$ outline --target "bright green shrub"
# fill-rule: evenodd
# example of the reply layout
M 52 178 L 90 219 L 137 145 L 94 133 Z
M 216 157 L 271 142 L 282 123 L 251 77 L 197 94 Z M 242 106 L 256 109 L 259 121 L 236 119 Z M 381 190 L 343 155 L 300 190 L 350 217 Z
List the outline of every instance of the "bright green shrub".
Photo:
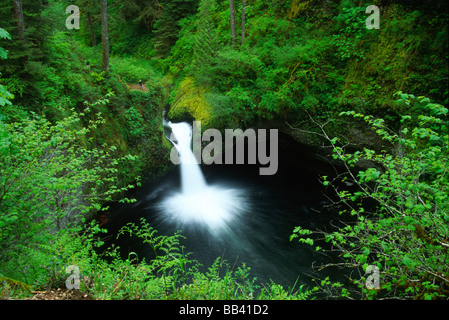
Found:
M 329 139 L 334 150 L 334 158 L 343 162 L 346 170 L 342 175 L 330 180 L 324 176 L 324 184 L 329 186 L 340 180 L 349 180 L 357 186 L 354 192 L 335 187 L 339 200 L 338 204 L 344 205 L 348 214 L 356 219 L 354 223 L 350 223 L 334 232 L 325 232 L 306 230 L 300 227 L 295 229 L 292 239 L 301 236 L 300 241 L 313 245 L 321 238 L 320 245 L 340 254 L 344 262 L 337 265 L 351 267 L 361 278 L 352 277 L 352 283 L 356 288 L 325 280 L 325 284 L 337 290 L 340 295 L 362 298 L 448 299 L 449 293 L 449 262 L 448 258 L 449 242 L 449 133 L 448 109 L 439 104 L 431 103 L 428 98 L 400 93 L 398 103 L 415 113 L 402 116 L 400 130 L 396 133 L 385 126 L 384 120 L 351 111 L 342 113 L 365 121 L 384 140 L 394 145 L 395 149 L 390 152 L 384 151 L 380 153 L 365 148 L 354 153 L 348 153 L 341 147 L 338 138 Z M 364 273 L 371 264 L 379 269 L 379 288 L 367 288 L 365 285 L 368 275 Z M 376 162 L 378 167 L 355 171 L 355 167 L 362 159 Z
M 37 268 L 39 264 L 34 258 L 42 246 L 52 243 L 56 232 L 66 226 L 81 222 L 84 218 L 101 209 L 102 203 L 113 199 L 132 186 L 122 184 L 118 177 L 119 168 L 124 163 L 132 160 L 133 156 L 126 156 L 122 158 L 114 157 L 116 147 L 104 145 L 100 148 L 92 148 L 86 147 L 88 132 L 105 122 L 100 115 L 86 127 L 81 126 L 81 119 L 86 115 L 73 112 L 71 115 L 53 124 L 46 119 L 36 115 L 21 122 L 6 123 L 0 122 L 0 195 L 0 268 L 4 275 L 22 281 L 32 279 L 34 275 L 30 270 Z
M 111 67 L 111 71 L 118 75 L 123 82 L 137 85 L 140 79 L 145 83 L 150 82 L 154 82 L 157 76 L 151 67 L 146 66 L 140 61 L 136 59 L 130 58 L 123 58 L 118 56 L 116 57 L 111 57 L 110 61 Z
M 91 293 L 97 299 L 157 299 L 161 300 L 170 299 L 196 300 L 249 299 L 305 299 L 310 298 L 314 290 L 309 290 L 302 286 L 295 291 L 287 291 L 282 287 L 273 283 L 262 289 L 256 284 L 257 278 L 250 278 L 250 268 L 244 264 L 234 269 L 229 263 L 221 258 L 217 258 L 213 264 L 205 270 L 197 261 L 189 258 L 190 254 L 184 251 L 185 248 L 180 245 L 183 236 L 178 232 L 171 236 L 161 235 L 143 218 L 137 223 L 129 223 L 120 230 L 118 237 L 130 236 L 152 249 L 153 257 L 148 260 L 139 259 L 134 253 L 130 253 L 125 259 L 121 259 L 119 255 L 120 248 L 110 248 L 100 255 L 88 252 L 97 246 L 92 236 L 81 238 L 88 242 L 84 249 L 80 250 L 82 259 L 75 258 L 69 261 L 82 263 L 80 270 L 83 276 L 90 280 L 81 284 L 81 290 Z

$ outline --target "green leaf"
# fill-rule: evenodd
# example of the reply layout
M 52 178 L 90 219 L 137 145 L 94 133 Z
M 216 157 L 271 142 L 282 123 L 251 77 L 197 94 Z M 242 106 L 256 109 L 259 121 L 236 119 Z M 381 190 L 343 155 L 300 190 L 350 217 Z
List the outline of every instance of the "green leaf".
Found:
M 5 30 L 1 28 L 0 29 L 0 38 L 5 39 L 11 40 L 11 37 L 9 33 Z
M 402 262 L 405 266 L 410 267 L 413 265 L 413 261 L 407 256 L 404 256 L 402 260 Z
M 8 53 L 4 48 L 0 47 L 0 59 L 7 59 L 8 55 Z

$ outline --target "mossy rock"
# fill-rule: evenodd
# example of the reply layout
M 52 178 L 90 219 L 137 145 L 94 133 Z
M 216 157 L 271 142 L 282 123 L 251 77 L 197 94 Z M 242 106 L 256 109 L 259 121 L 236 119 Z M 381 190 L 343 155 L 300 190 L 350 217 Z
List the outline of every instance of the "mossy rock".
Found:
M 206 89 L 197 86 L 192 77 L 186 77 L 180 84 L 178 88 L 169 112 L 168 114 L 170 118 L 177 121 L 186 119 L 200 121 L 202 122 L 202 128 L 207 128 L 211 126 L 213 120 L 211 106 L 207 101 L 205 97 Z

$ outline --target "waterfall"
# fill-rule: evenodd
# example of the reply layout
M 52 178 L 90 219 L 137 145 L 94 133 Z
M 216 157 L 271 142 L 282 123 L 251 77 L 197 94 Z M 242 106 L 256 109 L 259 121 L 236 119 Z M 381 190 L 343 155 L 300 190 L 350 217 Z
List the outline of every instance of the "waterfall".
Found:
M 172 133 L 169 140 L 173 143 L 179 155 L 180 165 L 181 187 L 179 191 L 173 191 L 166 196 L 158 205 L 158 209 L 162 212 L 164 218 L 183 227 L 187 225 L 200 225 L 207 226 L 210 230 L 215 232 L 225 229 L 229 229 L 229 224 L 238 217 L 242 215 L 248 208 L 248 204 L 245 197 L 245 192 L 238 188 L 216 184 L 212 185 L 207 184 L 200 167 L 196 160 L 191 148 L 192 136 L 192 127 L 187 123 L 174 123 L 168 122 L 167 126 L 171 128 Z
M 185 194 L 191 194 L 204 191 L 206 187 L 206 182 L 199 166 L 191 149 L 192 135 L 192 127 L 187 123 L 183 122 L 181 123 L 168 123 L 172 130 L 172 135 L 176 140 L 176 142 L 171 139 L 175 146 L 179 154 L 182 186 L 182 192 Z

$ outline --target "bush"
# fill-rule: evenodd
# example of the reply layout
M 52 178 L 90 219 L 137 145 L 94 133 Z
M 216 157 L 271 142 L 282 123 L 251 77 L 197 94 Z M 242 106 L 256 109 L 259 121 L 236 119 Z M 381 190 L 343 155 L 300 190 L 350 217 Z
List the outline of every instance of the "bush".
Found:
M 350 279 L 357 290 L 351 291 L 354 287 L 328 282 L 324 283 L 337 291 L 344 296 L 359 296 L 371 298 L 444 299 L 449 298 L 449 226 L 449 160 L 448 109 L 423 97 L 417 97 L 400 92 L 398 102 L 409 109 L 419 111 L 419 116 L 402 115 L 400 132 L 396 133 L 386 127 L 383 120 L 350 111 L 341 114 L 363 119 L 385 140 L 395 145 L 395 151 L 378 153 L 366 148 L 351 154 L 346 152 L 340 145 L 337 138 L 329 139 L 334 150 L 334 158 L 342 161 L 346 169 L 344 174 L 332 180 L 324 176 L 324 184 L 329 186 L 333 185 L 339 198 L 339 203 L 347 208 L 346 212 L 356 219 L 356 223 L 350 223 L 334 232 L 325 232 L 296 228 L 291 238 L 300 237 L 300 241 L 313 245 L 321 238 L 330 250 L 338 252 L 345 262 L 338 264 L 357 270 L 362 275 L 361 279 Z M 368 277 L 366 273 L 369 266 L 379 269 L 380 286 L 376 288 L 365 286 Z M 357 186 L 355 191 L 337 189 L 337 183 L 340 179 L 344 180 L 348 179 Z M 354 168 L 362 160 L 374 161 L 379 166 L 356 172 Z
M 84 115 L 71 111 L 71 115 L 53 125 L 46 119 L 35 115 L 31 118 L 9 124 L 0 122 L 0 213 L 0 268 L 5 276 L 26 282 L 39 276 L 33 270 L 54 260 L 40 259 L 40 251 L 48 244 L 52 244 L 58 231 L 78 223 L 100 209 L 103 202 L 110 201 L 131 187 L 131 185 L 122 185 L 117 174 L 121 165 L 132 160 L 129 155 L 119 159 L 113 156 L 117 148 L 104 145 L 100 148 L 86 148 L 88 132 L 105 121 L 98 114 L 96 120 L 90 121 L 89 127 L 83 127 L 80 122 Z
M 98 299 L 156 299 L 160 300 L 171 299 L 197 300 L 202 299 L 214 300 L 221 299 L 305 299 L 311 297 L 313 290 L 308 290 L 302 286 L 295 292 L 287 292 L 280 286 L 272 283 L 261 291 L 256 283 L 256 278 L 249 278 L 250 268 L 244 265 L 235 270 L 224 260 L 219 258 L 205 271 L 200 270 L 201 266 L 197 261 L 189 259 L 190 253 L 186 253 L 179 242 L 183 237 L 179 232 L 170 236 L 160 235 L 143 217 L 139 224 L 129 223 L 120 230 L 118 237 L 128 235 L 148 246 L 153 250 L 154 256 L 150 261 L 140 259 L 132 252 L 124 260 L 119 257 L 119 248 L 110 248 L 104 252 L 103 258 L 98 255 L 86 252 L 95 248 L 93 237 L 84 238 L 91 244 L 84 247 L 84 259 L 80 262 L 85 264 L 80 269 L 85 280 L 81 285 L 81 290 L 89 293 Z M 104 258 L 108 257 L 108 263 Z M 102 231 L 97 228 L 97 232 Z
M 154 82 L 157 75 L 152 68 L 144 65 L 150 63 L 141 61 L 131 58 L 111 57 L 111 71 L 119 76 L 123 82 L 135 84 L 138 84 L 139 80 L 141 80 L 145 83 L 150 81 Z
M 105 248 L 102 239 L 106 230 L 101 229 L 94 221 L 82 227 L 61 229 L 49 244 L 40 244 L 28 255 L 29 261 L 24 270 L 27 274 L 26 283 L 0 275 L 6 285 L 0 286 L 0 296 L 7 297 L 12 296 L 20 298 L 28 296 L 31 290 L 43 290 L 51 288 L 63 288 L 72 280 L 68 277 L 74 274 L 75 269 L 78 273 L 80 291 L 102 300 L 133 300 L 137 299 L 168 300 L 175 299 L 194 300 L 205 299 L 209 300 L 224 299 L 298 299 L 302 300 L 311 298 L 314 291 L 301 286 L 295 291 L 287 291 L 281 286 L 272 282 L 261 289 L 256 283 L 257 278 L 250 278 L 250 268 L 243 264 L 235 269 L 220 257 L 205 271 L 200 270 L 201 266 L 197 261 L 189 259 L 190 253 L 185 252 L 179 241 L 183 238 L 179 232 L 169 236 L 161 235 L 142 218 L 139 224 L 129 223 L 120 230 L 118 237 L 128 235 L 153 249 L 154 255 L 151 260 L 142 260 L 131 252 L 124 258 L 120 257 L 120 247 Z

